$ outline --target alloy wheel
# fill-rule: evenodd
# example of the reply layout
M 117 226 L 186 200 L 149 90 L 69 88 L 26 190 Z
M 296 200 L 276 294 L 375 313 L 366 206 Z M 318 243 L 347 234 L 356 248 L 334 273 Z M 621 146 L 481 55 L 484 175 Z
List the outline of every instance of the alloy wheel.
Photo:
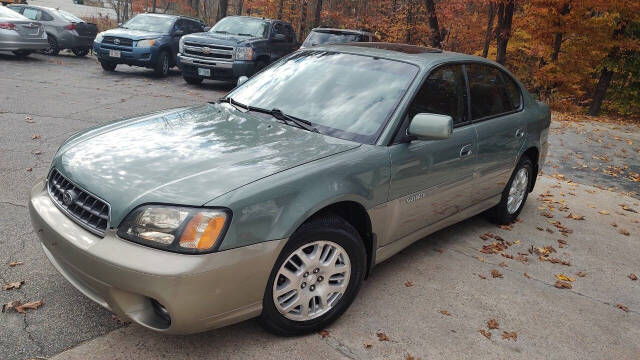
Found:
M 507 203 L 507 210 L 510 214 L 514 214 L 520 207 L 525 197 L 526 192 L 528 187 L 528 178 L 529 174 L 527 168 L 520 168 L 513 180 L 509 191 Z
M 302 246 L 290 254 L 280 268 L 276 276 L 273 287 L 273 301 L 278 311 L 286 318 L 296 321 L 305 321 L 317 318 L 326 313 L 338 304 L 348 287 L 351 274 L 351 263 L 347 252 L 339 245 L 330 241 L 316 241 Z

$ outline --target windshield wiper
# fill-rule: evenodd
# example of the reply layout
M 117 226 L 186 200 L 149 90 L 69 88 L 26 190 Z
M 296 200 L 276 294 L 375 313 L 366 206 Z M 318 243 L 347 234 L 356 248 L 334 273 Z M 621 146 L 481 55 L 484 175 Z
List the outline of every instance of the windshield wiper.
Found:
M 253 34 L 241 33 L 236 34 L 242 36 L 247 36 L 251 37 L 255 36 Z
M 280 120 L 288 124 L 291 123 L 295 124 L 298 127 L 311 132 L 319 132 L 312 124 L 310 121 L 298 118 L 284 113 L 279 109 L 274 109 L 270 110 L 251 106 L 240 103 L 234 100 L 230 97 L 219 100 L 222 102 L 227 102 L 235 106 L 243 108 L 249 111 L 253 111 L 268 114 L 279 120 Z
M 220 30 L 215 30 L 213 32 L 215 33 L 228 34 L 230 33 L 228 31 Z

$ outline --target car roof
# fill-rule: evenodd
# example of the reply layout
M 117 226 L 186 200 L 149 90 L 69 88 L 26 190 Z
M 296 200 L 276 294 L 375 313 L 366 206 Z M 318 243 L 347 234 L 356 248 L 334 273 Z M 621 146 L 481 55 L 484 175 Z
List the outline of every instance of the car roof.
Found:
M 365 30 L 348 29 L 328 28 L 323 27 L 320 27 L 312 29 L 312 31 L 321 32 L 330 32 L 341 33 L 358 34 L 362 35 L 363 34 L 373 34 L 371 31 Z
M 373 42 L 353 42 L 349 43 L 319 45 L 304 50 L 323 51 L 321 50 L 357 54 L 384 58 L 412 63 L 422 67 L 430 67 L 436 63 L 461 61 L 459 62 L 481 62 L 497 66 L 503 69 L 503 67 L 491 60 L 482 57 L 441 50 L 439 49 L 413 45 L 395 43 Z

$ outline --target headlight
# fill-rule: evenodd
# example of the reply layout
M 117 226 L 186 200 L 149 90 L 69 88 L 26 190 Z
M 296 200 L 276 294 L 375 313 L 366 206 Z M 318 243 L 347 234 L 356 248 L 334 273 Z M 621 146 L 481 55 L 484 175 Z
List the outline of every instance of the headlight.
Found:
M 165 206 L 161 205 L 149 205 L 139 207 L 130 213 L 120 226 L 117 233 L 122 238 L 153 247 L 170 251 L 193 254 L 212 252 L 217 249 L 226 231 L 231 211 L 223 209 L 215 209 Z
M 144 40 L 141 40 L 137 41 L 136 46 L 139 47 L 152 47 L 155 43 L 157 39 L 148 39 Z
M 94 41 L 94 42 L 101 43 L 103 39 L 103 33 L 98 33 L 95 38 Z
M 253 58 L 253 49 L 250 47 L 240 47 L 236 48 L 234 56 L 235 60 L 252 60 Z
M 179 53 L 184 53 L 183 49 L 184 47 L 184 37 L 181 37 L 179 41 Z

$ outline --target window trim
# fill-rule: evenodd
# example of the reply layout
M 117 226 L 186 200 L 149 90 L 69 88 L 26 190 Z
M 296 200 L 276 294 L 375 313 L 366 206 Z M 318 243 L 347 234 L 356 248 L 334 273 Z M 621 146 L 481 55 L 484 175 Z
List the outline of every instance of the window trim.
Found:
M 515 79 L 515 78 L 499 67 L 492 64 L 479 61 L 466 61 L 465 65 L 469 64 L 473 64 L 482 65 L 496 69 L 502 77 L 506 75 L 510 81 L 511 81 L 515 84 L 519 91 L 520 97 L 520 105 L 517 109 L 497 114 L 482 117 L 477 119 L 473 119 L 471 115 L 471 103 L 469 106 L 469 115 L 472 124 L 482 122 L 496 118 L 513 114 L 524 111 L 524 95 L 521 87 Z M 467 80 L 467 86 L 469 97 L 469 102 L 471 102 L 470 86 Z

